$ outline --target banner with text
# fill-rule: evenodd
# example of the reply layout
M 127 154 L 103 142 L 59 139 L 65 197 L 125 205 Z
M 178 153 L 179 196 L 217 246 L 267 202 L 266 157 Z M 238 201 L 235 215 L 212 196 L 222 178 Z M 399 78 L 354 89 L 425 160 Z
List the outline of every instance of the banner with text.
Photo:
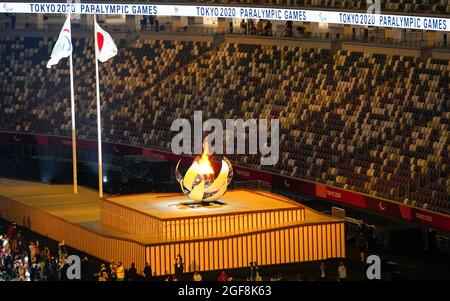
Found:
M 137 15 L 171 16 L 204 17 L 260 19 L 287 21 L 297 21 L 340 24 L 411 29 L 421 30 L 450 31 L 450 18 L 444 18 L 429 17 L 419 16 L 373 14 L 354 12 L 324 11 L 267 7 L 246 7 L 224 6 L 192 5 L 164 5 L 142 4 L 126 4 L 64 3 L 7 3 L 0 3 L 0 13 L 21 13 L 64 14 L 68 13 L 79 14 Z

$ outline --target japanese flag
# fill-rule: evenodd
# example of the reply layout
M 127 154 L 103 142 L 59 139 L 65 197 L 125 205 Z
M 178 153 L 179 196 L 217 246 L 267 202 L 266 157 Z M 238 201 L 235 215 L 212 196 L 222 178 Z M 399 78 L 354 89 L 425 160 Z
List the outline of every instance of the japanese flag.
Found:
M 104 62 L 118 54 L 117 53 L 118 51 L 116 45 L 110 35 L 105 31 L 95 22 L 95 31 L 96 45 L 97 57 L 100 62 Z

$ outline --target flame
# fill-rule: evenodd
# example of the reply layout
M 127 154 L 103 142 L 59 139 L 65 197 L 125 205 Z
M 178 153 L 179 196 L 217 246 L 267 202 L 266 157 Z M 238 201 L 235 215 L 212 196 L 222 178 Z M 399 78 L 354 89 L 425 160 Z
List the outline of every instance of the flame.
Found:
M 209 175 L 214 174 L 214 171 L 209 160 L 209 148 L 207 142 L 206 144 L 206 148 L 204 145 L 204 150 L 202 155 L 200 159 L 198 161 L 198 174 L 203 175 Z

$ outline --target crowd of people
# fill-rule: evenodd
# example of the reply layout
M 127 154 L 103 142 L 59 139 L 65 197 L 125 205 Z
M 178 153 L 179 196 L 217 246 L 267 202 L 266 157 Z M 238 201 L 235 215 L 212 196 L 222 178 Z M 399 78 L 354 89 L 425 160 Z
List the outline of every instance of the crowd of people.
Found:
M 59 243 L 58 253 L 54 254 L 49 247 L 41 244 L 38 240 L 34 241 L 27 238 L 22 230 L 21 231 L 14 221 L 7 226 L 6 233 L 0 235 L 0 244 L 1 248 L 0 259 L 0 279 L 4 281 L 62 281 L 67 280 L 67 270 L 70 264 L 66 260 L 68 256 L 64 242 Z
M 110 261 L 109 265 L 105 264 L 102 264 L 99 273 L 95 274 L 99 281 L 137 281 L 143 278 L 139 275 L 134 262 L 127 270 L 124 266 L 120 261 L 116 263 L 115 261 Z M 144 270 L 145 278 L 143 279 L 151 279 L 151 270 L 149 275 L 146 269 Z M 149 266 L 147 264 L 146 268 Z
M 98 272 L 92 275 L 95 278 L 82 278 L 82 280 L 96 279 L 103 282 L 112 281 L 153 281 L 157 280 L 174 281 L 192 281 L 197 282 L 206 280 L 225 281 L 243 280 L 248 281 L 281 281 L 286 280 L 309 281 L 346 281 L 348 277 L 348 271 L 344 260 L 324 262 L 319 262 L 316 270 L 309 268 L 298 268 L 292 267 L 288 277 L 270 268 L 264 268 L 264 273 L 256 262 L 250 262 L 247 271 L 221 271 L 214 277 L 214 272 L 208 272 L 207 278 L 198 271 L 190 272 L 186 270 L 182 255 L 178 254 L 173 263 L 175 273 L 164 278 L 158 277 L 153 274 L 151 266 L 147 263 L 142 271 L 138 271 L 134 263 L 127 268 L 119 261 L 111 261 L 107 263 L 102 263 Z M 0 235 L 0 281 L 64 281 L 69 280 L 67 273 L 70 264 L 67 260 L 69 254 L 63 241 L 58 244 L 58 248 L 54 250 L 49 246 L 42 245 L 39 240 L 30 239 L 23 233 L 28 233 L 27 229 L 17 226 L 15 222 L 7 223 L 4 233 Z M 356 246 L 361 253 L 361 265 L 365 264 L 365 258 L 371 238 L 371 227 L 361 220 L 359 234 L 355 239 Z M 297 274 L 295 280 L 291 274 L 303 269 L 304 274 Z M 86 265 L 88 264 L 87 257 L 85 259 Z
M 342 259 L 337 265 L 336 272 L 328 271 L 325 262 L 320 262 L 316 273 L 313 272 L 308 278 L 301 274 L 297 274 L 296 279 L 291 279 L 278 272 L 270 276 L 262 277 L 260 268 L 258 267 L 257 262 L 249 262 L 248 275 L 244 278 L 233 278 L 227 271 L 223 270 L 218 273 L 215 279 L 211 277 L 206 280 L 213 280 L 221 282 L 238 280 L 245 281 L 282 281 L 286 280 L 307 281 L 313 281 L 317 280 L 322 281 L 331 281 L 335 280 L 339 281 L 347 281 L 348 278 L 347 267 Z M 192 275 L 192 279 L 185 277 L 179 269 L 174 275 L 170 275 L 165 278 L 165 281 L 181 281 L 179 280 L 199 282 L 204 280 L 202 274 L 196 270 Z M 176 260 L 175 267 L 179 264 L 179 259 L 182 255 L 178 255 Z M 336 280 L 331 275 L 336 275 Z

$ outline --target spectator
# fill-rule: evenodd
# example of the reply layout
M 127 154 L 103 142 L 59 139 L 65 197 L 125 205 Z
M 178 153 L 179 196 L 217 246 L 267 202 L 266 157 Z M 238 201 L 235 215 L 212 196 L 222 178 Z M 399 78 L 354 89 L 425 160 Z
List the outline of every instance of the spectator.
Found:
M 41 247 L 39 241 L 36 241 L 35 248 L 35 254 L 36 260 L 40 260 L 41 254 Z
M 107 270 L 103 271 L 102 271 L 98 279 L 98 281 L 109 281 L 109 277 L 106 271 Z
M 202 281 L 202 277 L 200 273 L 196 271 L 195 270 L 193 277 L 193 281 Z
M 66 259 L 64 257 L 61 259 L 60 266 L 60 270 L 59 277 L 60 281 L 66 281 L 67 279 L 67 273 L 69 266 L 69 265 Z
M 288 21 L 286 22 L 285 37 L 292 37 L 293 35 L 293 23 L 292 21 Z
M 365 223 L 363 219 L 361 219 L 359 223 L 359 231 L 366 237 L 367 237 L 368 227 L 366 223 Z
M 319 267 L 320 275 L 320 279 L 321 281 L 325 281 L 327 279 L 326 268 L 325 263 L 323 262 L 321 262 Z
M 219 275 L 217 281 L 227 281 L 228 278 L 225 272 L 226 271 L 222 271 Z
M 262 281 L 262 276 L 261 278 L 259 267 L 257 266 L 257 262 L 253 262 L 254 276 L 254 281 Z
M 361 262 L 365 262 L 365 255 L 366 253 L 368 248 L 368 244 L 367 240 L 363 234 L 363 232 L 360 232 L 357 237 L 356 240 L 356 246 L 360 253 L 360 258 Z
M 32 263 L 36 262 L 36 247 L 34 243 L 32 242 L 30 242 L 29 249 L 30 250 L 31 262 Z
M 44 255 L 43 258 L 46 260 L 51 260 L 52 256 L 51 255 L 50 249 L 48 247 L 44 247 L 44 253 L 43 251 Z
M 283 277 L 281 273 L 278 273 L 274 275 L 270 278 L 270 281 L 282 281 L 283 279 Z
M 112 281 L 116 281 L 117 279 L 117 267 L 114 261 L 111 261 L 109 266 L 110 270 L 110 280 Z
M 240 22 L 240 26 L 241 34 L 247 34 L 247 24 L 245 20 L 246 19 L 242 19 L 241 24 Z
M 145 16 L 143 16 L 141 20 L 141 30 L 146 31 L 147 29 L 147 17 Z
M 252 281 L 253 281 L 255 276 L 255 268 L 253 262 L 250 262 L 250 269 L 249 273 L 250 271 L 249 280 Z
M 263 35 L 263 22 L 260 18 L 259 21 L 257 23 L 257 34 L 259 35 Z
M 17 251 L 19 254 L 23 254 L 21 253 L 25 252 L 25 246 L 24 239 L 23 235 L 21 231 L 18 231 L 17 234 L 17 240 L 16 238 L 17 244 Z
M 16 242 L 17 236 L 17 229 L 15 221 L 13 221 L 7 230 L 7 235 L 9 239 L 11 247 L 11 248 L 13 251 L 17 251 L 17 240 Z
M 338 268 L 338 281 L 346 281 L 347 279 L 347 269 L 343 261 L 340 261 Z
M 122 264 L 123 263 L 119 261 L 117 265 L 116 276 L 116 281 L 124 281 L 125 279 L 125 270 Z
M 175 275 L 177 276 L 181 276 L 183 273 L 183 269 L 184 265 L 182 256 L 179 254 L 177 254 L 175 261 Z
M 148 262 L 146 262 L 145 265 L 143 273 L 144 273 L 145 280 L 149 281 L 150 280 L 152 279 L 152 269 Z
M 128 279 L 131 281 L 136 281 L 137 279 L 137 271 L 135 267 L 135 263 L 131 263 L 131 266 L 128 271 Z

